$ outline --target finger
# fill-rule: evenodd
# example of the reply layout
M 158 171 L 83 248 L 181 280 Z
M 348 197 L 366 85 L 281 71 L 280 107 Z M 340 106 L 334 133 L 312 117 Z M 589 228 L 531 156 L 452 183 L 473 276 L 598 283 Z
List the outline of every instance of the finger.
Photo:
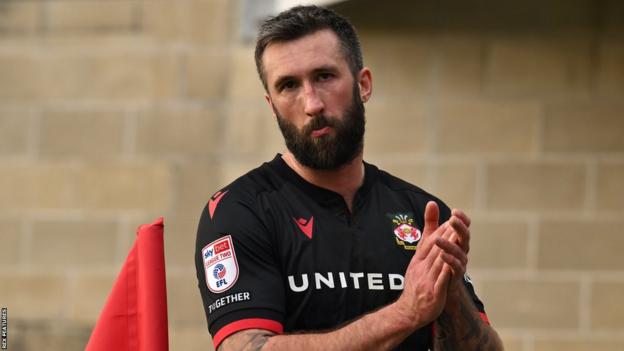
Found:
M 463 277 L 465 272 L 466 272 L 466 268 L 464 264 L 457 258 L 456 257 L 445 252 L 442 252 L 440 256 L 441 260 L 449 266 L 450 266 L 453 272 L 453 278 L 459 279 L 459 277 Z
M 435 231 L 439 226 L 439 208 L 437 204 L 433 201 L 429 201 L 426 205 L 424 217 L 423 239 L 425 239 Z
M 446 222 L 441 225 L 434 231 L 426 237 L 423 235 L 418 243 L 418 247 L 415 255 L 420 259 L 425 259 L 429 255 L 431 250 L 435 247 L 435 238 L 440 236 L 440 232 L 446 230 L 453 230 L 447 222 Z
M 457 241 L 466 253 L 469 251 L 470 233 L 469 229 L 462 220 L 455 216 L 452 216 L 449 222 L 455 231 L 457 235 Z
M 437 296 L 446 293 L 449 286 L 452 275 L 452 271 L 450 265 L 444 265 L 442 271 L 438 276 L 436 281 L 434 285 L 434 291 Z
M 430 234 L 426 241 L 421 241 L 422 248 L 420 252 L 425 263 L 427 267 L 431 267 L 435 259 L 440 253 L 441 249 L 435 245 L 436 239 L 444 236 L 444 235 L 448 236 L 455 231 L 446 221 L 437 230 Z
M 451 213 L 453 216 L 457 216 L 468 228 L 471 224 L 471 220 L 467 214 L 463 211 L 459 209 L 452 209 Z
M 466 254 L 460 246 L 450 241 L 446 240 L 442 238 L 438 238 L 436 241 L 436 246 L 440 248 L 443 252 L 452 256 L 459 260 L 463 265 L 467 265 L 468 259 Z

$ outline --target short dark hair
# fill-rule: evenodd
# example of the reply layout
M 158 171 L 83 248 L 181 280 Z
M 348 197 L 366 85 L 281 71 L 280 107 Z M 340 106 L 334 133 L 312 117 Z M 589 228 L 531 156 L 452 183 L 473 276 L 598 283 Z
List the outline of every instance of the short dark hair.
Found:
M 296 6 L 264 21 L 261 25 L 256 43 L 255 54 L 256 67 L 264 88 L 268 91 L 266 78 L 263 66 L 262 57 L 265 50 L 272 43 L 291 41 L 324 29 L 329 29 L 337 35 L 343 53 L 353 75 L 356 76 L 363 67 L 363 62 L 361 48 L 355 29 L 348 20 L 330 9 L 317 6 Z

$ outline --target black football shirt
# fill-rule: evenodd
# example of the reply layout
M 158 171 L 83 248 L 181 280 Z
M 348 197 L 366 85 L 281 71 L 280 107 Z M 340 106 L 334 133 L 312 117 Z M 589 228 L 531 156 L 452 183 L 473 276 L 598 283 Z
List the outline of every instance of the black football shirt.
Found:
M 216 348 L 228 336 L 240 330 L 255 328 L 281 333 L 326 330 L 334 328 L 396 300 L 403 289 L 403 275 L 418 245 L 424 223 L 424 208 L 431 199 L 439 204 L 442 223 L 450 217 L 450 209 L 436 197 L 365 162 L 365 180 L 353 199 L 352 213 L 347 207 L 341 195 L 307 182 L 295 172 L 277 155 L 273 160 L 249 172 L 213 195 L 202 213 L 198 228 L 195 259 L 199 286 L 210 330 Z M 429 350 L 432 342 L 432 325 L 415 331 L 396 350 Z M 482 303 L 475 294 L 469 279 L 465 279 L 466 286 L 482 316 L 486 319 Z

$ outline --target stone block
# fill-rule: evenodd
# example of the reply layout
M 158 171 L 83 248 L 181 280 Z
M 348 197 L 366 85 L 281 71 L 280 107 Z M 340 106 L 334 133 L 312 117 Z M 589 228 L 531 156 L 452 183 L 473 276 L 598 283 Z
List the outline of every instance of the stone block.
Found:
M 204 324 L 191 327 L 176 327 L 170 328 L 169 338 L 170 348 L 173 350 L 198 351 L 214 351 L 212 340 L 207 328 Z
M 22 245 L 21 240 L 23 236 L 20 222 L 14 220 L 2 219 L 0 222 L 0 241 L 3 245 L 0 245 L 0 265 L 15 265 L 19 263 Z
M 555 152 L 624 152 L 624 117 L 624 104 L 609 103 L 605 104 L 598 103 L 584 104 L 567 103 L 560 105 L 547 107 L 544 122 L 544 132 L 543 140 L 544 150 Z
M 4 272 L 0 274 L 0 281 L 2 281 L 2 289 L 0 289 L 0 301 L 2 301 L 2 307 L 7 307 L 11 320 L 32 319 L 32 320 L 43 319 L 61 319 L 65 314 L 65 296 L 67 281 L 65 277 L 48 273 L 42 274 L 24 274 Z
M 450 208 L 460 208 L 464 210 L 469 210 L 475 208 L 475 202 L 477 183 L 477 167 L 473 164 L 455 164 L 449 163 L 437 165 L 433 169 L 433 180 L 434 184 L 431 188 L 431 192 L 445 202 Z
M 619 36 L 621 37 L 624 33 L 624 21 L 621 19 L 624 18 L 624 3 L 618 0 L 606 0 L 602 9 L 602 16 L 604 16 L 604 30 L 608 33 L 614 36 Z
M 424 101 L 383 99 L 378 100 L 374 98 L 365 105 L 366 111 L 366 124 L 365 147 L 366 152 L 372 154 L 411 154 L 424 152 L 430 148 L 427 134 L 433 128 L 428 118 L 428 106 Z
M 192 52 L 187 55 L 186 60 L 184 76 L 184 80 L 186 83 L 186 90 L 185 95 L 194 99 L 222 99 L 224 98 L 229 77 L 229 63 L 227 52 L 221 52 L 209 51 L 203 52 Z
M 123 148 L 124 124 L 124 111 L 65 110 L 52 110 L 44 112 L 40 124 L 40 137 L 39 146 L 41 155 L 53 157 L 72 157 L 95 158 L 120 156 Z
M 62 221 L 40 221 L 33 224 L 32 243 L 30 250 L 31 264 L 41 267 L 53 267 L 74 268 L 101 266 L 114 264 L 116 252 L 118 226 L 113 222 Z
M 37 30 L 40 24 L 40 12 L 41 2 L 3 1 L 0 5 L 0 36 L 15 34 L 34 34 Z
M 456 100 L 441 103 L 437 110 L 436 119 L 438 124 L 437 131 L 436 149 L 441 153 L 530 153 L 536 150 L 540 108 L 537 103 L 520 102 L 509 100 Z
M 430 95 L 433 90 L 434 75 L 433 74 L 434 60 L 432 56 L 432 39 L 426 36 L 420 36 L 413 34 L 362 32 L 361 37 L 364 56 L 364 65 L 372 69 L 374 96 L 412 99 L 416 97 Z
M 620 330 L 624 329 L 624 319 L 621 318 L 624 314 L 624 306 L 621 301 L 624 294 L 624 282 L 595 282 L 592 286 L 590 308 L 591 330 L 598 330 L 606 329 L 615 330 Z
M 30 319 L 32 320 L 13 320 L 9 325 L 9 350 L 36 350 L 63 351 L 75 351 L 84 350 L 91 333 L 91 327 L 66 323 L 60 323 L 54 320 Z
M 118 32 L 122 31 L 129 32 L 133 30 L 138 24 L 138 5 L 136 1 L 132 0 L 117 0 L 104 3 L 94 0 L 73 1 L 69 0 L 58 0 L 45 3 L 46 31 L 53 33 L 84 32 Z
M 502 335 L 499 334 L 503 343 L 505 351 L 524 351 L 524 347 L 522 339 L 515 337 L 509 336 L 504 334 Z M 494 328 L 496 328 L 496 325 L 494 325 Z
M 0 99 L 20 99 L 31 98 L 38 95 L 42 82 L 42 73 L 41 66 L 38 61 L 27 55 L 9 54 L 0 54 Z
M 227 0 L 190 0 L 188 5 L 189 33 L 190 37 L 196 42 L 200 44 L 208 44 L 213 45 L 226 43 L 229 40 L 234 37 L 234 30 L 231 23 L 235 23 L 235 3 Z
M 433 127 L 429 117 L 429 105 L 424 101 L 384 99 L 380 101 L 374 99 L 366 105 L 367 118 L 366 149 L 369 153 L 380 154 L 410 154 L 428 152 L 431 148 L 429 134 Z
M 171 184 L 171 172 L 165 164 L 155 162 L 149 165 L 135 164 L 130 165 L 118 164 L 107 164 L 101 163 L 90 165 L 81 171 L 77 184 L 77 190 L 79 201 L 83 209 L 134 210 L 140 210 L 144 211 L 157 210 L 162 211 L 170 205 L 172 195 Z
M 588 340 L 583 339 L 579 340 L 575 340 L 539 339 L 534 342 L 534 351 L 584 351 L 589 350 L 612 351 L 618 351 L 624 349 L 624 342 L 616 340 L 592 340 L 588 338 Z
M 557 96 L 586 96 L 589 91 L 591 72 L 591 42 L 589 37 L 576 36 L 564 37 L 531 39 L 514 37 L 501 38 L 493 41 L 487 53 L 486 59 L 489 64 L 486 68 L 486 79 L 485 90 L 489 95 L 536 96 L 552 95 Z
M 624 46 L 620 39 L 604 40 L 601 44 L 599 55 L 599 60 L 596 85 L 599 92 L 604 95 L 622 96 L 624 92 Z M 624 34 L 624 24 L 622 32 Z
M 540 223 L 539 238 L 538 267 L 544 269 L 575 270 L 603 270 L 620 271 L 624 270 L 624 263 L 621 259 L 621 253 L 624 249 L 624 237 L 621 232 L 624 221 L 583 221 L 573 220 L 557 221 L 553 220 Z M 561 249 L 564 244 L 566 249 Z
M 481 93 L 483 72 L 482 54 L 484 45 L 481 39 L 477 35 L 461 34 L 446 35 L 436 39 L 434 43 L 435 63 L 436 70 L 435 71 L 434 85 L 441 96 L 474 96 Z
M 178 212 L 167 216 L 166 232 L 164 244 L 165 244 L 165 256 L 168 267 L 176 267 L 185 271 L 191 272 L 195 272 L 194 256 L 195 258 L 195 245 L 197 229 L 201 212 L 204 206 L 199 206 L 191 213 L 184 213 Z
M 63 164 L 41 163 L 36 165 L 10 164 L 5 163 L 0 168 L 0 191 L 3 195 L 0 199 L 0 209 L 9 210 L 40 209 L 65 208 L 76 206 L 75 189 L 77 173 L 75 167 Z
M 601 164 L 598 168 L 597 189 L 596 202 L 599 209 L 613 210 L 624 209 L 624 164 Z
M 499 221 L 483 219 L 473 219 L 471 226 L 471 237 L 469 259 L 469 265 L 471 268 L 486 269 L 527 269 L 528 225 L 526 222 L 514 221 Z
M 225 130 L 225 134 L 223 142 L 223 149 L 232 154 L 257 155 L 266 155 L 266 157 L 271 157 L 276 153 L 285 150 L 284 140 L 277 123 L 268 104 L 262 101 L 257 103 L 239 104 L 231 104 L 227 109 L 227 114 L 223 121 Z
M 221 172 L 220 163 L 213 160 L 207 160 L 202 163 L 198 162 L 179 164 L 175 169 L 175 181 L 174 190 L 176 194 L 175 203 L 175 210 L 177 214 L 184 214 L 195 218 L 198 220 L 202 210 L 211 196 L 218 190 L 226 184 L 219 183 Z
M 517 328 L 544 331 L 553 330 L 574 330 L 578 328 L 579 320 L 579 284 L 571 282 L 514 281 L 481 281 L 482 290 L 480 294 L 486 306 L 486 311 L 495 323 L 497 328 Z
M 181 109 L 174 108 L 170 109 L 145 110 L 139 113 L 137 132 L 137 149 L 139 153 L 155 155 L 185 155 L 204 156 L 216 154 L 221 141 L 218 125 L 220 109 Z
M 32 127 L 29 109 L 17 109 L 0 109 L 0 155 L 6 155 L 10 156 L 17 155 L 23 155 L 28 151 L 29 141 L 29 132 Z
M 245 100 L 256 103 L 260 103 L 264 102 L 265 91 L 258 75 L 255 64 L 254 57 L 254 47 L 250 46 L 239 46 L 231 49 L 231 61 L 229 65 L 230 71 L 227 93 L 230 99 L 242 101 Z
M 123 54 L 107 56 L 61 57 L 41 58 L 38 63 L 42 72 L 41 81 L 35 96 L 51 99 L 140 99 L 175 97 L 178 93 L 177 80 L 177 73 L 178 63 L 173 55 L 160 53 L 156 55 L 144 54 Z
M 199 291 L 197 278 L 193 269 L 192 274 L 186 275 L 167 276 L 167 292 L 168 300 L 169 322 L 172 325 L 182 326 L 199 325 L 206 323 L 206 319 L 201 297 Z
M 73 285 L 70 294 L 73 297 L 69 305 L 68 320 L 77 323 L 85 323 L 94 324 L 97 320 L 115 283 L 116 276 L 112 274 L 91 274 L 87 275 L 78 275 Z
M 226 43 L 233 36 L 231 25 L 234 15 L 233 2 L 225 0 L 179 0 L 174 2 L 166 0 L 142 0 L 143 28 L 146 35 L 162 40 L 175 41 L 191 41 L 201 44 L 213 45 Z
M 543 210 L 567 210 L 583 208 L 585 199 L 584 191 L 586 174 L 583 166 L 575 164 L 553 163 L 505 163 L 493 163 L 487 167 L 486 203 L 488 208 L 493 209 L 538 211 Z

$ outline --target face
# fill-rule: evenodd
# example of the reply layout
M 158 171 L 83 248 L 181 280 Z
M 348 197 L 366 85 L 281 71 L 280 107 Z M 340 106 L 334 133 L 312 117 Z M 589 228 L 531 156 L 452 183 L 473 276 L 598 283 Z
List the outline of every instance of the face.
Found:
M 358 91 L 354 84 L 354 93 L 351 105 L 347 108 L 342 118 L 336 118 L 323 115 L 319 115 L 313 119 L 300 130 L 295 125 L 275 111 L 280 129 L 284 137 L 287 148 L 295 157 L 300 164 L 313 169 L 324 170 L 336 169 L 350 162 L 363 151 L 363 138 L 365 130 L 364 106 L 357 95 Z
M 293 41 L 282 43 L 275 43 L 268 46 L 263 56 L 263 64 L 268 86 L 267 99 L 277 119 L 289 150 L 302 165 L 316 169 L 335 169 L 351 161 L 362 152 L 364 128 L 364 103 L 370 95 L 370 71 L 365 68 L 354 78 L 340 48 L 337 37 L 330 30 L 322 30 Z

